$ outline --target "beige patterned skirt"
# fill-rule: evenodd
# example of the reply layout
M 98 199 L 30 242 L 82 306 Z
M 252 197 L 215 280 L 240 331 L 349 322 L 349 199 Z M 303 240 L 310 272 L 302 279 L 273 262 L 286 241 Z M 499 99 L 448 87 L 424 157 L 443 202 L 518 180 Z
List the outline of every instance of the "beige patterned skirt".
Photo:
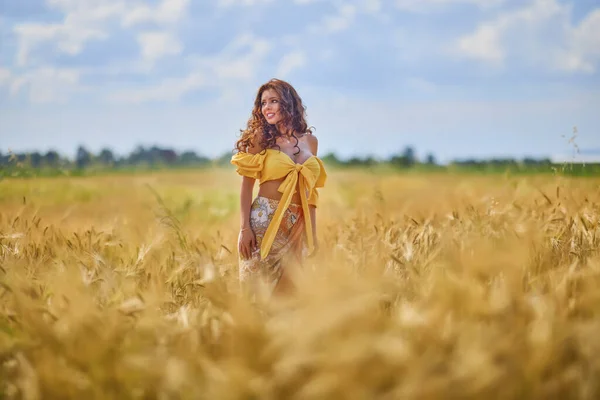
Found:
M 251 206 L 250 219 L 250 225 L 256 237 L 256 245 L 249 259 L 245 259 L 240 256 L 239 263 L 239 277 L 241 282 L 256 283 L 260 282 L 264 283 L 272 290 L 276 287 L 285 269 L 299 266 L 307 252 L 304 218 L 301 205 L 292 203 L 284 213 L 283 218 L 268 255 L 261 261 L 260 256 L 260 249 L 262 240 L 280 201 L 258 196 L 254 200 Z

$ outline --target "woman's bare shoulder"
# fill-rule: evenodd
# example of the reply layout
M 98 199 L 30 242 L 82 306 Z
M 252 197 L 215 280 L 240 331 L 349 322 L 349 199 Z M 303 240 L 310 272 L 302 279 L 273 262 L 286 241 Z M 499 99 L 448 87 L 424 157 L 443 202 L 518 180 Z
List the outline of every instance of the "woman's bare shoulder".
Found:
M 303 139 L 309 146 L 313 154 L 316 155 L 317 153 L 318 145 L 318 141 L 317 137 L 313 134 L 309 132 L 303 135 Z
M 301 134 L 297 134 L 298 139 L 301 140 L 305 141 L 310 144 L 311 143 L 315 143 L 317 142 L 317 138 L 316 135 L 309 131 L 308 132 Z

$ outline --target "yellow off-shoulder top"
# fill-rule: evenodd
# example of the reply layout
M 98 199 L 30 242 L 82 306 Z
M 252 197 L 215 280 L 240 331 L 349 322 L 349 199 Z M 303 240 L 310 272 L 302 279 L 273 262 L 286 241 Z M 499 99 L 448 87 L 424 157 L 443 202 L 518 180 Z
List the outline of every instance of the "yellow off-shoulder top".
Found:
M 318 200 L 317 188 L 324 186 L 327 176 L 323 163 L 318 157 L 312 156 L 301 164 L 294 162 L 287 154 L 276 149 L 267 149 L 255 154 L 240 152 L 234 155 L 231 160 L 231 164 L 235 165 L 238 174 L 259 180 L 260 183 L 285 178 L 277 190 L 283 194 L 277 209 L 263 238 L 260 251 L 261 259 L 265 258 L 269 252 L 282 220 L 284 212 L 289 206 L 298 186 L 300 190 L 301 204 L 304 216 L 308 249 L 311 254 L 314 250 L 314 239 L 312 233 L 312 223 L 309 212 L 309 205 L 317 206 Z

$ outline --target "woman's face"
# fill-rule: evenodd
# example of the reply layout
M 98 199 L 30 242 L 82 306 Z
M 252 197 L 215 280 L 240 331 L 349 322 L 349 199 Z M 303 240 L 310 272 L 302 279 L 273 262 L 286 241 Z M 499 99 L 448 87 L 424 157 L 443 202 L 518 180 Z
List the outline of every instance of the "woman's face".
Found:
M 276 92 L 271 89 L 267 89 L 262 93 L 261 100 L 261 111 L 267 122 L 272 125 L 276 124 L 282 120 L 282 116 L 280 112 L 280 98 Z

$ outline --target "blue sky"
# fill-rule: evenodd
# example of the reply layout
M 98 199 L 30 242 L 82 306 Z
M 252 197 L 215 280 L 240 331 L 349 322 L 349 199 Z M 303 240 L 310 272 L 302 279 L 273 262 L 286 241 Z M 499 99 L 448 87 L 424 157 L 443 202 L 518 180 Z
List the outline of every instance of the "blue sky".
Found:
M 230 150 L 247 120 L 259 85 L 274 76 L 294 84 L 307 107 L 308 123 L 316 128 L 320 155 L 332 151 L 343 157 L 358 155 L 388 156 L 411 144 L 420 157 L 431 151 L 442 161 L 456 158 L 502 156 L 549 156 L 573 152 L 568 140 L 577 125 L 577 145 L 584 151 L 600 150 L 600 10 L 598 0 L 214 0 L 9 0 L 0 4 L 0 152 L 55 149 L 71 157 L 80 143 L 95 152 L 106 146 L 123 155 L 139 145 L 159 145 L 216 156 Z

